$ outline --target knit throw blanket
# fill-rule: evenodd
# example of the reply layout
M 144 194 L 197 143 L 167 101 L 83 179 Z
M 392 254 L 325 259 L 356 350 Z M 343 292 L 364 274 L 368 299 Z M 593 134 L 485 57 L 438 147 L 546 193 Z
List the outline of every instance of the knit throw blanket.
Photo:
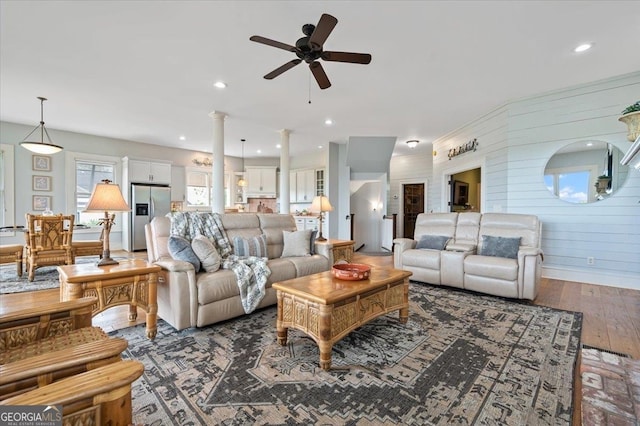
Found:
M 267 265 L 267 258 L 251 256 L 247 257 L 240 257 L 233 254 L 233 248 L 222 224 L 220 214 L 216 213 L 192 212 L 173 212 L 168 214 L 171 219 L 171 229 L 170 234 L 180 236 L 190 241 L 198 235 L 204 235 L 214 244 L 222 259 L 221 268 L 232 270 L 236 276 L 237 283 L 239 290 L 243 308 L 246 314 L 255 310 L 265 295 L 266 284 L 271 272 Z

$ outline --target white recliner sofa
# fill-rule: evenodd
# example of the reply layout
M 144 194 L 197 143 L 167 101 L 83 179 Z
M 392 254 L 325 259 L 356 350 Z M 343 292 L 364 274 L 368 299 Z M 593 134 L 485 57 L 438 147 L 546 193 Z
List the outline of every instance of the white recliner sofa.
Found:
M 536 215 L 500 213 L 453 212 L 455 213 L 423 213 L 417 216 L 414 239 L 398 238 L 394 240 L 394 267 L 413 272 L 412 280 L 438 285 L 446 285 L 503 297 L 534 300 L 538 292 L 543 254 L 541 248 L 541 224 Z M 442 247 L 436 247 L 432 244 L 434 240 L 442 241 Z M 421 240 L 433 248 L 419 248 Z

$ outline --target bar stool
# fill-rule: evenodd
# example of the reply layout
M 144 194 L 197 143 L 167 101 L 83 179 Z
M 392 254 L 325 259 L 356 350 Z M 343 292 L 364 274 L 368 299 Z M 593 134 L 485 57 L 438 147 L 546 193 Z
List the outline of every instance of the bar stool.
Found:
M 10 263 L 15 262 L 18 276 L 21 277 L 23 270 L 23 245 L 0 245 L 0 264 Z

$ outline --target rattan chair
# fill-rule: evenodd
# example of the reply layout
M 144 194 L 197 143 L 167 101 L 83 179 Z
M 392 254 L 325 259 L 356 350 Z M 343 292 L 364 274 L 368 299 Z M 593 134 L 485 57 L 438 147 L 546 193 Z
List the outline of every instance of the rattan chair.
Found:
M 100 259 L 102 259 L 104 247 L 104 229 L 102 229 L 99 240 L 76 240 L 72 241 L 73 252 L 74 260 L 75 264 L 75 257 L 86 256 L 99 256 Z M 111 214 L 111 220 L 115 219 L 115 214 Z
M 26 253 L 25 258 L 29 281 L 33 281 L 36 268 L 45 266 L 69 265 L 74 263 L 72 240 L 74 221 L 74 215 L 60 215 L 49 216 L 26 214 L 27 227 L 27 233 L 25 233 L 26 245 Z

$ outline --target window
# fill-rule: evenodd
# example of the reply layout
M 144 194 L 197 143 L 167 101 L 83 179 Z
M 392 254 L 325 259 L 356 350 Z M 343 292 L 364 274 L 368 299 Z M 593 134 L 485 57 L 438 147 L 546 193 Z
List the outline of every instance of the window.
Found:
M 96 184 L 107 178 L 118 185 L 121 175 L 121 160 L 117 157 L 87 154 L 67 151 L 65 154 L 65 162 L 67 166 L 65 172 L 65 178 L 68 183 L 68 188 L 75 188 L 75 192 L 70 190 L 66 191 L 66 211 L 75 213 L 76 219 L 76 224 L 83 224 L 96 228 L 99 220 L 104 216 L 104 213 L 85 213 L 84 210 Z M 113 231 L 121 229 L 121 220 L 117 217 Z M 125 191 L 121 188 L 124 196 Z
M 201 169 L 191 168 L 186 168 L 186 207 L 198 209 L 202 207 L 210 207 L 212 204 L 213 193 L 212 182 L 212 173 Z M 224 187 L 225 207 L 229 207 L 231 197 L 229 181 L 230 178 L 228 173 L 224 173 Z
M 13 145 L 4 144 L 0 144 L 0 226 L 13 226 L 15 219 L 14 215 L 15 207 L 15 196 L 14 191 L 15 187 L 14 180 L 14 149 Z
M 102 180 L 107 179 L 113 182 L 115 181 L 115 165 L 111 163 L 101 163 L 84 160 L 76 160 L 75 166 L 76 174 L 76 181 L 75 211 L 77 223 L 96 226 L 98 222 L 104 215 L 103 213 L 85 213 L 84 211 L 94 188 L 96 184 L 101 182 Z
M 562 200 L 574 203 L 586 203 L 595 201 L 595 192 L 592 186 L 592 182 L 594 181 L 597 174 L 595 170 L 589 169 L 582 169 L 576 168 L 572 170 L 568 168 L 552 170 L 547 169 L 544 178 L 545 186 L 555 195 Z
M 211 205 L 211 173 L 200 171 L 187 171 L 186 182 L 186 201 L 187 207 L 206 207 Z

